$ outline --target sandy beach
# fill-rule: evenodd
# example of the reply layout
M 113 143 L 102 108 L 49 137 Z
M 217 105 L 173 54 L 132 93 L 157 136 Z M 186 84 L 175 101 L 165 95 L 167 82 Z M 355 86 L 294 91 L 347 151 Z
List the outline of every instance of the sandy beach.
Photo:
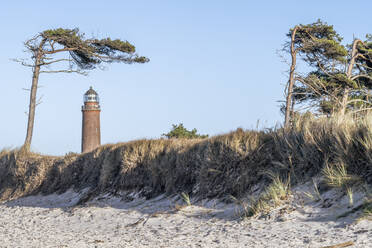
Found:
M 357 213 L 351 213 L 344 217 L 338 217 L 349 211 L 348 202 L 345 196 L 337 197 L 338 193 L 334 191 L 328 192 L 330 199 L 325 195 L 324 201 L 307 201 L 295 195 L 293 200 L 275 209 L 268 214 L 250 218 L 241 219 L 242 207 L 233 203 L 228 204 L 217 200 L 201 200 L 192 202 L 192 206 L 187 206 L 178 195 L 170 196 L 162 195 L 149 200 L 137 197 L 133 194 L 127 194 L 123 197 L 108 194 L 97 197 L 83 204 L 76 205 L 85 192 L 76 193 L 70 190 L 63 194 L 59 194 L 30 196 L 2 203 L 0 207 L 0 247 L 322 247 L 347 242 L 353 242 L 353 247 L 372 247 L 372 223 L 366 219 L 357 221 Z M 359 205 L 363 200 L 361 195 L 355 195 L 354 207 Z M 135 198 L 128 200 L 128 196 Z

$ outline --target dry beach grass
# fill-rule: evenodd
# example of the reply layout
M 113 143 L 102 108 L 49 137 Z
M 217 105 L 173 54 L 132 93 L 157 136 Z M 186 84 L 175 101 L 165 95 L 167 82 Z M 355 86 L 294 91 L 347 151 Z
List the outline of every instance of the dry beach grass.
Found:
M 238 198 L 255 191 L 259 184 L 262 192 L 274 179 L 286 181 L 290 179 L 290 184 L 294 185 L 323 173 L 330 181 L 326 183 L 332 186 L 332 184 L 351 184 L 359 181 L 365 184 L 372 184 L 372 114 L 361 119 L 345 118 L 322 118 L 318 119 L 306 118 L 297 121 L 295 127 L 288 131 L 281 129 L 258 131 L 244 131 L 240 129 L 225 135 L 216 136 L 208 139 L 192 140 L 166 139 L 152 140 L 142 140 L 102 146 L 92 152 L 80 155 L 71 153 L 61 157 L 46 156 L 33 153 L 24 154 L 16 150 L 5 150 L 0 153 L 0 198 L 4 200 L 36 193 L 61 193 L 71 188 L 79 190 L 90 186 L 92 194 L 125 190 L 142 191 L 148 198 L 163 193 L 179 193 L 184 192 L 192 196 L 225 198 L 232 196 Z
M 350 117 L 316 118 L 304 116 L 296 121 L 291 131 L 280 128 L 260 131 L 246 131 L 239 129 L 230 133 L 205 139 L 186 140 L 178 139 L 140 140 L 124 143 L 102 146 L 90 153 L 80 154 L 70 153 L 60 157 L 46 156 L 34 153 L 24 153 L 18 150 L 4 150 L 0 152 L 0 199 L 5 203 L 15 201 L 21 197 L 36 195 L 42 200 L 42 195 L 60 194 L 72 191 L 80 193 L 77 201 L 72 201 L 77 211 L 95 211 L 91 209 L 82 210 L 79 206 L 90 207 L 90 203 L 105 195 L 112 197 L 118 197 L 127 204 L 142 199 L 155 199 L 160 196 L 177 197 L 169 214 L 173 213 L 176 218 L 185 209 L 194 209 L 194 204 L 205 208 L 201 201 L 217 199 L 220 205 L 233 206 L 233 219 L 244 217 L 257 221 L 251 223 L 264 226 L 270 223 L 259 218 L 269 218 L 274 213 L 279 216 L 273 219 L 281 219 L 284 215 L 297 221 L 316 215 L 326 224 L 319 225 L 312 222 L 312 227 L 323 229 L 332 228 L 331 233 L 337 233 L 337 222 L 346 218 L 357 225 L 355 233 L 365 229 L 366 223 L 371 217 L 372 201 L 372 114 L 357 119 Z M 316 234 L 305 222 L 292 222 L 293 227 L 301 224 L 305 233 L 307 229 Z M 163 210 L 153 209 L 151 216 L 145 221 L 150 223 Z M 311 240 L 300 239 L 287 247 L 295 247 L 300 243 L 311 244 Z M 315 244 L 350 241 L 332 238 Z M 211 214 L 209 220 L 218 215 L 215 208 L 209 208 L 206 212 Z M 14 214 L 8 205 L 2 205 L 3 213 Z M 202 225 L 203 219 L 198 219 L 193 225 Z M 254 242 L 254 240 L 241 237 L 243 242 Z M 266 247 L 260 240 L 256 247 Z M 371 241 L 364 238 L 359 245 Z M 131 209 L 137 213 L 139 209 L 135 207 Z M 294 232 L 288 225 L 288 233 Z M 272 229 L 276 236 L 281 234 Z M 182 216 L 182 223 L 187 224 Z M 259 228 L 255 235 L 260 235 Z M 146 233 L 146 229 L 140 231 Z

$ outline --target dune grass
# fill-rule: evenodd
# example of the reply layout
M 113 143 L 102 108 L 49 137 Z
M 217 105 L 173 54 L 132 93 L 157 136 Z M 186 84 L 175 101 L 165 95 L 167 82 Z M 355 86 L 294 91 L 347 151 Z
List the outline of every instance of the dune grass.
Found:
M 248 217 L 255 216 L 259 214 L 268 213 L 272 209 L 280 205 L 284 201 L 288 200 L 291 194 L 290 186 L 290 180 L 289 178 L 285 181 L 281 179 L 278 175 L 273 175 L 269 173 L 269 175 L 272 179 L 272 183 L 268 185 L 265 189 L 259 196 L 257 199 L 251 198 L 251 203 L 249 204 L 242 205 L 244 211 L 243 216 Z
M 290 187 L 318 175 L 324 175 L 330 185 L 348 185 L 355 178 L 368 185 L 372 185 L 372 113 L 362 118 L 356 119 L 351 117 L 317 118 L 309 117 L 298 119 L 290 131 L 279 128 L 260 131 L 253 131 L 238 129 L 230 133 L 205 139 L 174 139 L 140 140 L 124 143 L 104 145 L 89 153 L 81 154 L 70 153 L 60 157 L 46 156 L 30 153 L 25 154 L 18 150 L 4 150 L 0 152 L 0 199 L 5 200 L 36 193 L 61 193 L 70 188 L 78 190 L 89 187 L 92 196 L 107 191 L 114 193 L 124 190 L 139 191 L 144 197 L 153 197 L 162 193 L 183 193 L 195 196 L 224 198 L 231 196 L 237 199 L 252 194 L 258 184 L 262 186 L 258 200 L 251 204 L 253 212 L 261 211 L 279 203 L 290 195 Z
M 182 199 L 187 206 L 191 206 L 191 200 L 189 194 L 188 194 L 184 192 L 183 191 L 180 195 Z

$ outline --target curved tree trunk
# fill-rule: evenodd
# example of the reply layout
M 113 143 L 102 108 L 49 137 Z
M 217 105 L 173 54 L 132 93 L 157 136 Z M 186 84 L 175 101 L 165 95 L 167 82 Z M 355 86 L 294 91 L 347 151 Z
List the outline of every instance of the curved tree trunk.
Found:
M 26 138 L 24 144 L 22 148 L 24 151 L 29 152 L 31 147 L 32 137 L 33 133 L 34 121 L 35 117 L 36 101 L 37 92 L 39 76 L 42 59 L 44 55 L 43 51 L 43 47 L 47 39 L 43 39 L 39 44 L 36 51 L 34 50 L 33 49 L 35 60 L 33 71 L 32 84 L 30 92 L 30 99 L 28 117 L 27 131 Z
M 23 148 L 26 152 L 30 151 L 31 144 L 33 132 L 35 114 L 36 102 L 36 98 L 38 85 L 38 81 L 40 72 L 40 55 L 37 55 L 37 56 L 33 73 L 32 84 L 30 92 L 30 99 L 28 117 L 27 131 L 26 138 L 24 143 Z
M 294 45 L 295 36 L 298 28 L 298 26 L 296 26 L 293 31 L 292 33 L 291 40 L 291 46 L 290 50 L 291 54 L 291 60 L 292 60 L 290 68 L 289 78 L 287 90 L 286 99 L 285 117 L 284 128 L 288 128 L 290 124 L 291 112 L 293 111 L 292 100 L 293 102 L 292 96 L 293 98 L 293 88 L 295 79 L 294 77 L 295 73 L 296 61 L 296 51 Z
M 347 68 L 346 75 L 348 79 L 351 79 L 352 77 L 352 71 L 354 67 L 355 63 L 355 60 L 358 54 L 357 53 L 357 44 L 362 41 L 358 39 L 355 39 L 353 42 L 351 54 L 351 58 Z M 345 115 L 348 103 L 349 95 L 351 89 L 347 86 L 346 86 L 344 90 L 342 98 L 340 112 L 339 110 L 340 115 Z
M 341 107 L 339 113 L 341 116 L 345 115 L 346 111 L 346 110 L 348 103 L 350 88 L 345 88 L 343 92 L 343 94 L 341 102 Z

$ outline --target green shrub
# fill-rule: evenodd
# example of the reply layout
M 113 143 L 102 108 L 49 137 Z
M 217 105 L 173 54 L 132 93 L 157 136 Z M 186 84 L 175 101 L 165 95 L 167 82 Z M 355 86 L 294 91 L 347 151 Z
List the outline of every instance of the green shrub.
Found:
M 206 138 L 209 136 L 207 135 L 202 135 L 197 133 L 197 129 L 188 130 L 184 127 L 182 123 L 181 123 L 178 125 L 173 124 L 172 127 L 171 131 L 167 133 L 162 135 L 163 136 L 169 139 L 174 138 L 182 138 L 189 139 L 202 138 L 200 139 Z

